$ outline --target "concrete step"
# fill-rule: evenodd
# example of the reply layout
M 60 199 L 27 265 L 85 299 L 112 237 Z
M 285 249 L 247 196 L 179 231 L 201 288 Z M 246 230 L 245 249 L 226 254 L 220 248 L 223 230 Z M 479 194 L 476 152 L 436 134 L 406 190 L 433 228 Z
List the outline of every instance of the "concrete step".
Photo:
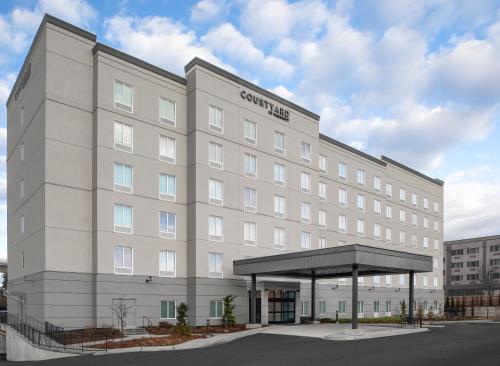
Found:
M 141 327 L 136 327 L 138 328 L 127 328 L 123 329 L 123 333 L 125 336 L 136 335 L 146 335 L 148 334 L 146 330 L 145 329 Z

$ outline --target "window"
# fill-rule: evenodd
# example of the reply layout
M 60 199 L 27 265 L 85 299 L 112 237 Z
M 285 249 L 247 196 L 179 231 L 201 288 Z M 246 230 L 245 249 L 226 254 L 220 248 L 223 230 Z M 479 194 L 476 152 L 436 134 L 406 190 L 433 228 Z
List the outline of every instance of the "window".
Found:
M 386 315 L 390 315 L 391 311 L 391 301 L 386 301 L 385 304 L 385 309 Z
M 133 88 L 129 85 L 119 81 L 114 81 L 114 107 L 120 109 L 124 110 L 128 112 L 133 112 Z
M 439 248 L 439 243 L 438 239 L 434 239 L 434 250 L 438 250 Z
M 175 213 L 165 212 L 160 212 L 160 227 L 159 234 L 161 238 L 175 239 L 176 237 L 176 215 Z
M 376 223 L 374 225 L 374 238 L 378 240 L 382 239 L 381 238 L 381 228 L 380 224 Z
M 365 197 L 363 195 L 359 194 L 357 196 L 357 208 L 360 210 L 364 211 L 365 207 Z
M 429 206 L 429 201 L 427 197 L 424 197 L 423 200 L 423 206 L 425 210 L 428 210 Z
M 343 215 L 339 215 L 338 219 L 339 223 L 339 232 L 344 233 L 347 231 L 347 216 Z
M 257 231 L 257 224 L 252 222 L 244 222 L 244 244 L 251 245 L 256 245 Z
M 176 104 L 174 101 L 160 97 L 159 102 L 159 112 L 160 122 L 163 123 L 170 125 L 175 127 L 176 123 Z
M 497 259 L 490 259 L 490 266 L 500 266 L 500 258 L 495 258 Z
M 378 176 L 374 176 L 373 184 L 374 186 L 374 190 L 376 191 L 380 191 L 381 189 L 381 178 Z
M 21 106 L 20 111 L 20 127 L 22 127 L 24 123 L 24 106 Z
M 210 204 L 219 205 L 223 206 L 223 182 L 218 180 L 213 179 L 209 179 L 209 202 Z
M 437 212 L 435 213 L 439 212 L 439 203 L 435 201 L 434 204 L 434 212 Z
M 326 156 L 322 155 L 319 155 L 319 168 L 321 172 L 326 174 L 327 172 L 327 160 Z
M 346 170 L 347 170 L 346 163 L 342 162 L 339 162 L 338 165 L 338 170 L 339 178 L 345 180 L 347 179 Z
M 404 274 L 400 274 L 399 279 L 399 284 L 401 285 L 405 285 L 405 276 Z
M 311 247 L 311 233 L 309 232 L 302 231 L 301 234 L 300 239 L 301 237 L 301 248 L 304 249 L 310 249 Z
M 385 186 L 386 195 L 387 197 L 392 199 L 392 184 L 390 183 L 386 183 Z
M 283 218 L 285 217 L 285 197 L 276 195 L 274 197 L 274 213 L 276 217 Z
M 176 197 L 176 177 L 172 175 L 162 174 L 160 174 L 159 179 L 159 191 L 160 199 L 175 201 Z
M 257 162 L 257 158 L 256 156 L 251 154 L 245 153 L 244 156 L 244 172 L 245 176 L 253 178 L 257 178 L 257 172 L 256 168 Z
M 417 214 L 413 213 L 412 214 L 412 225 L 415 227 L 417 227 L 418 222 L 418 218 Z
M 219 144 L 211 142 L 209 144 L 209 166 L 220 169 L 224 168 L 223 167 L 223 146 Z
M 120 150 L 128 152 L 132 152 L 133 148 L 133 127 L 129 125 L 114 121 L 114 148 Z
M 209 240 L 212 241 L 222 241 L 223 239 L 223 219 L 222 217 L 214 216 L 209 216 L 208 222 L 209 230 Z
M 413 193 L 412 194 L 412 199 L 411 197 L 412 204 L 413 206 L 417 206 L 418 202 L 418 198 L 417 194 Z
M 433 285 L 436 289 L 438 286 L 438 278 L 439 277 L 435 276 L 433 278 Z
M 477 247 L 473 247 L 475 248 L 467 248 L 467 254 L 478 254 L 479 252 L 479 248 Z
M 223 301 L 221 300 L 211 300 L 209 304 L 209 317 L 212 318 L 222 318 L 223 312 Z
M 463 262 L 453 262 L 452 264 L 451 262 L 451 267 L 452 269 L 457 268 L 463 268 Z
M 386 275 L 385 278 L 385 285 L 389 287 L 389 285 L 390 287 L 392 283 L 392 279 L 391 275 Z
M 257 193 L 256 189 L 248 187 L 244 187 L 244 210 L 247 211 L 252 212 L 256 212 L 257 208 Z
M 274 133 L 274 144 L 275 152 L 282 154 L 285 154 L 285 136 L 283 133 L 276 131 Z
M 164 136 L 160 136 L 159 145 L 159 158 L 160 160 L 168 163 L 175 164 L 176 162 L 176 139 L 171 137 Z
M 364 312 L 364 302 L 362 301 L 358 301 L 357 309 L 358 313 L 359 314 L 363 314 Z
M 380 302 L 378 301 L 374 301 L 374 313 L 378 315 L 378 314 L 380 311 Z
M 386 233 L 385 231 L 386 237 L 386 241 L 388 242 L 392 242 L 392 228 L 388 227 L 386 227 Z
M 319 304 L 319 314 L 321 315 L 325 315 L 326 313 L 326 301 L 320 301 Z
M 320 200 L 325 201 L 327 200 L 327 187 L 326 183 L 320 182 L 318 184 L 318 195 L 320 199 Z
M 339 301 L 338 304 L 338 310 L 339 314 L 345 314 L 346 312 L 346 302 L 344 301 Z
M 20 198 L 22 199 L 24 196 L 24 180 L 22 177 L 20 180 Z
M 286 175 L 285 170 L 285 166 L 281 164 L 275 163 L 274 166 L 274 183 L 281 186 L 285 186 Z
M 380 286 L 380 276 L 376 275 L 378 276 L 374 276 L 373 278 L 373 282 L 375 286 Z
M 210 105 L 209 108 L 209 129 L 211 130 L 222 134 L 223 132 L 223 110 L 217 107 Z
M 160 304 L 160 318 L 163 319 L 175 319 L 176 317 L 176 302 L 174 301 L 161 301 Z
M 327 225 L 327 214 L 326 210 L 323 210 L 321 208 L 318 212 L 318 222 L 320 226 L 326 229 Z
M 467 268 L 475 267 L 479 267 L 479 261 L 468 261 L 467 264 Z
M 222 278 L 223 276 L 223 271 L 222 267 L 223 263 L 223 254 L 221 253 L 209 252 L 208 254 L 209 266 L 209 277 L 214 278 Z
M 423 225 L 424 229 L 428 229 L 429 227 L 429 221 L 428 217 L 424 217 L 423 220 Z
M 428 277 L 427 275 L 423 275 L 423 286 L 426 287 L 428 286 Z
M 121 246 L 114 246 L 114 274 L 133 274 L 133 249 L 129 247 Z
M 405 211 L 400 209 L 400 222 L 403 226 L 406 222 L 406 213 Z
M 114 204 L 114 228 L 115 232 L 128 233 L 132 233 L 133 210 L 131 206 L 127 206 L 122 204 Z
M 400 201 L 405 202 L 406 198 L 406 193 L 405 189 L 401 188 L 400 189 Z
M 345 189 L 341 188 L 339 188 L 338 193 L 338 201 L 340 206 L 345 207 L 347 206 L 347 192 Z
M 25 255 L 23 250 L 21 253 L 21 268 L 24 269 L 25 267 Z
M 24 160 L 24 143 L 23 141 L 20 145 L 20 161 L 23 162 Z
M 23 214 L 20 218 L 20 233 L 23 234 L 24 234 L 25 230 L 25 218 Z
M 463 279 L 463 275 L 452 275 L 451 278 L 452 281 L 462 281 Z
M 428 237 L 424 237 L 423 240 L 423 248 L 426 249 L 428 248 Z
M 493 245 L 495 246 L 490 246 L 490 253 L 496 252 L 500 251 L 500 245 Z
M 436 220 L 434 220 L 434 231 L 437 231 L 435 232 L 439 231 L 439 222 Z
M 245 120 L 244 123 L 244 141 L 251 144 L 256 144 L 257 141 L 256 124 L 255 122 L 249 120 Z
M 392 219 L 392 207 L 386 205 L 385 210 L 385 214 L 386 218 L 390 219 L 391 221 Z
M 303 172 L 301 174 L 301 188 L 302 192 L 309 193 L 311 192 L 311 175 L 307 173 Z
M 301 142 L 301 157 L 303 162 L 310 163 L 311 161 L 311 146 L 310 144 L 305 142 Z
M 285 230 L 284 228 L 274 227 L 274 247 L 277 249 L 285 249 Z
M 307 301 L 302 301 L 301 304 L 301 314 L 302 316 L 306 316 L 310 315 L 309 310 L 309 302 Z
M 357 171 L 357 184 L 363 187 L 365 186 L 365 172 L 363 170 L 359 169 Z
M 311 207 L 310 203 L 305 202 L 301 202 L 300 209 L 300 213 L 301 221 L 306 223 L 310 223 L 311 219 Z
M 132 193 L 133 179 L 133 169 L 131 166 L 120 163 L 115 162 L 114 167 L 114 187 L 115 191 L 119 191 L 127 193 Z
M 406 233 L 404 231 L 400 231 L 400 244 L 403 245 L 405 244 L 406 240 Z
M 357 231 L 358 235 L 363 236 L 365 232 L 364 225 L 364 220 L 362 219 L 357 219 Z
M 416 234 L 412 234 L 412 245 L 413 247 L 417 247 L 417 242 L 418 238 Z M 424 239 L 425 241 L 425 238 Z
M 160 252 L 159 259 L 159 277 L 176 277 L 176 252 L 171 250 L 165 250 Z
M 376 215 L 380 216 L 381 214 L 381 204 L 380 200 L 375 199 L 374 202 L 374 211 L 375 215 Z
M 324 237 L 320 237 L 318 241 L 318 244 L 319 248 L 326 248 L 327 246 L 327 239 Z

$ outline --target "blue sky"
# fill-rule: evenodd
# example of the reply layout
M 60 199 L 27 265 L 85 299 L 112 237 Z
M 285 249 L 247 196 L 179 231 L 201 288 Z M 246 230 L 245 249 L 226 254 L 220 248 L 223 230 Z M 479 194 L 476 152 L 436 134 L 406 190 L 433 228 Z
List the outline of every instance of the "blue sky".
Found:
M 321 132 L 376 156 L 383 154 L 445 181 L 445 239 L 500 233 L 500 5 L 499 1 L 404 0 L 310 1 L 203 0 L 199 1 L 147 0 L 100 1 L 82 0 L 2 0 L 0 7 L 0 257 L 6 257 L 6 121 L 5 102 L 42 17 L 46 12 L 96 33 L 98 40 L 181 75 L 185 64 L 195 56 L 202 57 L 321 115 Z

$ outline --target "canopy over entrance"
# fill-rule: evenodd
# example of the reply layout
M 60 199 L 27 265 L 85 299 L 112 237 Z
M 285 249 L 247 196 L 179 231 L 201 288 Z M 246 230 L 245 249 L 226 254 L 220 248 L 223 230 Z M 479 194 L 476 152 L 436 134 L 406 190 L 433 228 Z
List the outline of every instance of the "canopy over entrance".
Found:
M 233 261 L 233 274 L 238 275 L 252 275 L 251 308 L 251 321 L 255 319 L 256 276 L 272 276 L 302 278 L 310 278 L 312 283 L 311 298 L 311 320 L 315 320 L 315 279 L 338 278 L 352 277 L 352 315 L 353 329 L 357 328 L 358 276 L 388 275 L 397 274 L 409 274 L 409 321 L 413 321 L 413 311 L 414 273 L 423 272 L 431 272 L 433 264 L 431 256 L 417 254 L 362 245 L 355 244 L 351 245 L 290 253 L 238 260 Z

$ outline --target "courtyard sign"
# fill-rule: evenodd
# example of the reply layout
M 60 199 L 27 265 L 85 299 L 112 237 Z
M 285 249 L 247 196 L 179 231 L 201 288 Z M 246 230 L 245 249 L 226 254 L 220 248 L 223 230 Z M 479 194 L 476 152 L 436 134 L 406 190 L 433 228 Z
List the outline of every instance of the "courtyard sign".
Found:
M 247 101 L 252 102 L 257 105 L 268 110 L 268 114 L 288 122 L 289 120 L 289 110 L 288 110 L 260 97 L 247 92 L 248 91 L 242 90 L 240 94 L 242 99 L 246 99 Z

